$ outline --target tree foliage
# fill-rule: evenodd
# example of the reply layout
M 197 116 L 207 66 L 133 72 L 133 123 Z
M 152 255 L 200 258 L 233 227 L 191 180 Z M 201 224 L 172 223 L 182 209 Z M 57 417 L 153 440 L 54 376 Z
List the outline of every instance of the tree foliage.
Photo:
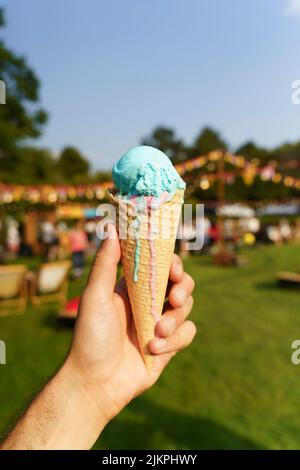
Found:
M 196 137 L 189 150 L 189 156 L 205 155 L 214 150 L 227 150 L 227 145 L 219 133 L 215 130 L 209 127 L 204 127 L 206 128 L 202 129 Z
M 244 144 L 237 149 L 235 153 L 239 155 L 242 155 L 249 160 L 253 160 L 257 159 L 261 161 L 262 163 L 266 163 L 271 159 L 273 158 L 272 151 L 270 151 L 261 147 L 258 147 L 254 142 L 250 141 Z
M 76 148 L 70 146 L 64 148 L 61 153 L 58 159 L 56 167 L 58 172 L 63 178 L 66 181 L 75 182 L 81 178 L 83 178 L 87 176 L 89 172 L 89 163 Z
M 2 159 L 1 164 L 5 166 L 6 160 L 12 158 L 16 160 L 17 154 L 16 150 L 19 144 L 25 139 L 38 137 L 41 133 L 43 126 L 46 122 L 47 118 L 46 112 L 38 106 L 40 84 L 33 70 L 28 65 L 25 59 L 7 48 L 2 39 L 0 42 L 0 79 L 4 81 L 6 85 L 6 104 L 0 107 L 0 155 Z M 0 28 L 5 25 L 3 9 L 0 9 Z M 8 163 L 8 169 L 11 170 L 12 163 Z
M 146 145 L 154 147 L 159 149 L 168 155 L 171 160 L 176 161 L 181 161 L 187 158 L 186 147 L 182 140 L 177 137 L 175 131 L 171 128 L 162 126 L 158 126 L 152 131 L 153 132 L 141 140 L 142 145 Z

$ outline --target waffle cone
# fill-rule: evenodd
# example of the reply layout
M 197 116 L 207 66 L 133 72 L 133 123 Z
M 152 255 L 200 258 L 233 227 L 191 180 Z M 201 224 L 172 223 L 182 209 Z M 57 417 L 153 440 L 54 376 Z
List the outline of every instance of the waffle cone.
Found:
M 130 228 L 136 219 L 136 211 L 128 209 L 126 202 L 110 193 L 110 200 L 119 207 L 119 221 L 118 226 L 119 230 L 127 229 L 127 237 L 120 236 L 123 268 L 133 315 L 139 344 L 142 355 L 148 369 L 152 368 L 153 357 L 148 349 L 149 342 L 154 336 L 155 325 L 161 316 L 164 304 L 170 269 L 173 256 L 184 191 L 178 190 L 170 201 L 166 201 L 159 208 L 151 208 L 151 217 L 146 213 L 139 215 L 139 242 Z M 139 243 L 139 252 L 138 275 L 135 277 L 137 243 Z

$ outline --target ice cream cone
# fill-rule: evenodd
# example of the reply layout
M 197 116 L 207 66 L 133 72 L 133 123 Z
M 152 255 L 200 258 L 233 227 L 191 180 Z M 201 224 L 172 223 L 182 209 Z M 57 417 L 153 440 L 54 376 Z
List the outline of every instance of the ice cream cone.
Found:
M 184 191 L 178 189 L 172 198 L 156 206 L 152 206 L 141 213 L 137 213 L 136 209 L 117 195 L 109 194 L 110 200 L 117 206 L 118 224 L 122 255 L 122 263 L 139 343 L 141 352 L 148 369 L 152 368 L 153 357 L 148 349 L 149 342 L 154 336 L 155 325 L 161 316 L 164 304 L 170 269 L 181 211 Z

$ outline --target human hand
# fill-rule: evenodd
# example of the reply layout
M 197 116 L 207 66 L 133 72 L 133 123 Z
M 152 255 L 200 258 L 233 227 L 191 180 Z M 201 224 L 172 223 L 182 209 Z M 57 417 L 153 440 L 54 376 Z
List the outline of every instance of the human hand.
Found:
M 156 325 L 154 338 L 149 345 L 150 351 L 154 354 L 153 367 L 151 371 L 147 369 L 140 352 L 125 282 L 123 278 L 116 286 L 117 266 L 121 256 L 119 241 L 115 227 L 110 223 L 108 237 L 97 254 L 85 289 L 82 296 L 71 349 L 65 365 L 73 377 L 77 379 L 87 392 L 88 396 L 105 414 L 107 422 L 114 416 L 133 398 L 154 384 L 172 357 L 191 343 L 196 333 L 196 328 L 193 322 L 186 320 L 193 307 L 192 292 L 194 288 L 194 281 L 188 274 L 184 273 L 182 263 L 179 257 L 175 255 L 171 266 L 168 293 L 168 301 L 165 306 L 163 316 Z
M 174 354 L 191 343 L 196 332 L 194 324 L 186 319 L 192 308 L 193 300 L 191 295 L 194 287 L 193 279 L 184 272 L 180 259 L 175 255 L 170 271 L 170 278 L 167 303 L 162 317 L 156 325 L 154 338 L 149 345 L 154 357 L 152 371 L 148 370 L 140 353 L 124 279 L 115 287 L 118 263 L 121 255 L 119 242 L 115 227 L 111 224 L 109 237 L 103 244 L 95 259 L 87 285 L 82 296 L 71 349 L 65 362 L 55 375 L 50 379 L 25 412 L 11 432 L 0 446 L 1 449 L 21 450 L 30 449 L 87 449 L 91 448 L 108 421 L 114 416 L 134 397 L 148 388 L 155 382 Z

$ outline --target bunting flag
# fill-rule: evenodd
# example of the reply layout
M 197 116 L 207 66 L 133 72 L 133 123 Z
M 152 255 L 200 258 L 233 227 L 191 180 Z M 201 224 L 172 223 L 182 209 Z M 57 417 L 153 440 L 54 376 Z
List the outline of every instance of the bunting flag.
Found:
M 283 169 L 296 169 L 300 167 L 300 162 L 296 160 L 292 160 L 281 163 L 274 161 L 269 161 L 265 166 L 260 166 L 260 159 L 254 159 L 248 161 L 243 155 L 234 155 L 229 152 L 223 152 L 217 150 L 206 155 L 197 157 L 191 160 L 175 165 L 176 170 L 184 177 L 188 173 L 206 165 L 209 170 L 211 164 L 219 162 L 221 158 L 224 158 L 224 162 L 230 164 L 235 167 L 237 171 L 233 172 L 224 172 L 222 176 L 217 173 L 214 175 L 203 175 L 192 182 L 193 189 L 199 187 L 204 190 L 209 189 L 211 185 L 216 179 L 223 178 L 226 184 L 233 184 L 235 180 L 236 176 L 241 176 L 247 186 L 251 186 L 255 178 L 259 176 L 262 181 L 271 181 L 274 183 L 282 183 L 284 186 L 300 190 L 300 179 L 292 176 L 285 176 L 279 172 L 279 167 Z
M 37 185 L 33 186 L 6 184 L 0 183 L 0 202 L 8 204 L 13 202 L 26 201 L 33 204 L 43 203 L 46 204 L 55 204 L 77 199 L 102 200 L 106 197 L 106 191 L 113 186 L 113 182 L 105 182 L 105 183 L 81 185 Z
M 293 188 L 300 191 L 300 179 L 292 176 L 283 174 L 280 169 L 287 170 L 291 169 L 294 170 L 300 167 L 300 162 L 296 160 L 291 160 L 281 163 L 272 160 L 262 167 L 258 159 L 247 160 L 243 155 L 234 155 L 229 152 L 224 152 L 220 150 L 215 150 L 206 155 L 202 155 L 184 162 L 174 165 L 180 175 L 188 180 L 188 174 L 200 169 L 206 167 L 209 172 L 201 175 L 197 174 L 190 183 L 188 182 L 187 194 L 192 193 L 197 187 L 204 191 L 208 190 L 216 180 L 222 178 L 226 184 L 233 184 L 237 176 L 242 176 L 244 183 L 250 187 L 257 176 L 264 182 L 272 182 L 276 184 L 282 184 L 286 187 Z M 79 199 L 96 200 L 101 200 L 105 199 L 107 190 L 113 186 L 113 182 L 103 182 L 105 183 L 78 185 L 20 185 L 0 183 L 0 203 L 8 204 L 22 200 L 34 204 L 42 203 L 51 205 Z M 235 171 L 225 171 L 220 174 L 218 170 L 218 163 L 223 158 L 224 162 L 235 167 Z

